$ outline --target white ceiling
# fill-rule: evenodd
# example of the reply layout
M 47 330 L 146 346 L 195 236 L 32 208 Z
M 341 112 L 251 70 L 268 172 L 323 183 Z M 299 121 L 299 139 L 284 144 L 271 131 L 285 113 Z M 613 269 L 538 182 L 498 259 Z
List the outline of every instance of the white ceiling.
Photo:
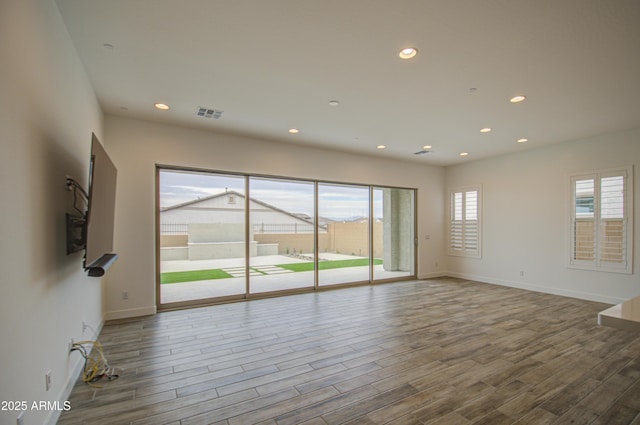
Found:
M 443 165 L 447 165 L 640 126 L 640 0 L 56 0 L 105 113 L 306 145 L 310 145 Z M 201 106 L 224 110 L 219 120 L 196 117 L 196 109 Z M 417 57 L 407 62 L 398 58 L 397 52 L 408 45 L 420 49 Z M 528 96 L 521 104 L 510 104 L 509 99 L 518 93 Z M 167 112 L 154 109 L 155 102 L 164 102 L 172 107 Z M 425 144 L 434 146 L 428 155 L 415 156 Z M 478 131 L 484 126 L 494 129 L 485 135 Z M 287 132 L 293 127 L 301 130 L 296 136 Z M 521 136 L 530 139 L 525 143 L 515 143 Z M 329 106 L 329 100 L 339 100 L 339 106 Z M 388 147 L 384 150 L 375 149 L 380 143 Z

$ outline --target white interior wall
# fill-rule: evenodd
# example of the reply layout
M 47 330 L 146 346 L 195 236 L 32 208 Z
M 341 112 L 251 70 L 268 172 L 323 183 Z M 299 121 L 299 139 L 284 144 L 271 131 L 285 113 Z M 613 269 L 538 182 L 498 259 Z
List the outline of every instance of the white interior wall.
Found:
M 639 270 L 640 264 L 640 219 L 640 129 L 594 137 L 450 167 L 446 169 L 445 183 L 447 188 L 481 184 L 483 193 L 483 254 L 481 259 L 448 257 L 448 274 L 481 281 L 611 303 L 617 303 L 640 294 Z M 634 275 L 570 269 L 566 267 L 569 248 L 569 175 L 576 172 L 625 166 L 634 165 L 634 203 L 635 232 Z
M 444 168 L 431 167 L 418 163 L 409 163 L 235 136 L 110 116 L 105 119 L 105 130 L 110 155 L 118 168 L 119 183 L 117 197 L 115 246 L 120 258 L 109 272 L 107 288 L 107 309 L 109 318 L 154 313 L 155 307 L 155 165 L 159 164 L 216 170 L 310 179 L 418 188 L 418 234 L 419 238 L 418 277 L 437 275 L 436 261 L 443 270 L 443 202 Z M 128 300 L 122 300 L 122 291 L 128 292 Z
M 71 194 L 65 188 L 66 174 L 71 175 L 87 187 L 91 132 L 102 133 L 102 114 L 87 76 L 68 35 L 56 5 L 52 0 L 4 1 L 0 2 L 0 191 L 2 195 L 0 229 L 0 274 L 2 293 L 0 301 L 0 363 L 3 367 L 0 383 L 0 401 L 27 401 L 30 407 L 24 414 L 24 424 L 54 423 L 59 412 L 31 410 L 31 402 L 64 400 L 82 362 L 80 354 L 68 355 L 68 341 L 94 338 L 92 330 L 82 331 L 83 320 L 97 331 L 103 323 L 103 283 L 101 279 L 88 278 L 82 270 L 82 253 L 66 256 L 65 212 L 72 212 Z M 0 414 L 0 424 L 15 424 L 19 412 L 2 410 Z M 45 392 L 45 374 L 51 370 L 52 388 Z

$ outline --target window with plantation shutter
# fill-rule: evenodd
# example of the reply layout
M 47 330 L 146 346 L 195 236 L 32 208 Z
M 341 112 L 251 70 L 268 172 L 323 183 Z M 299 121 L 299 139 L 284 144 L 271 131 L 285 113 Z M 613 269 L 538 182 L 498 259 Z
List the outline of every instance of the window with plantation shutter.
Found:
M 481 254 L 481 233 L 480 206 L 481 192 L 480 187 L 465 187 L 467 188 L 454 189 L 449 191 L 449 226 L 448 251 L 450 255 L 474 257 L 480 258 Z
M 632 273 L 632 214 L 632 167 L 626 167 L 621 169 L 597 171 L 571 176 L 571 231 L 569 267 L 625 273 Z

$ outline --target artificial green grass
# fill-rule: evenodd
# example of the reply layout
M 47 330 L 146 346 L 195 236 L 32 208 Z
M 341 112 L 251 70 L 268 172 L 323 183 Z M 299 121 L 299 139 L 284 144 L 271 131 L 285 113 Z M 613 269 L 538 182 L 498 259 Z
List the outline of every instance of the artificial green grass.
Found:
M 352 267 L 365 266 L 369 266 L 369 259 L 365 258 L 359 258 L 361 259 L 326 261 L 319 261 L 318 266 L 319 270 L 326 270 L 330 269 Z M 279 267 L 297 272 L 304 271 L 314 271 L 314 262 L 305 262 L 303 263 L 291 263 L 278 265 Z M 382 264 L 382 260 L 378 259 L 374 259 L 374 265 Z
M 168 284 L 204 280 L 231 278 L 232 276 L 220 269 L 211 269 L 207 270 L 201 270 L 161 273 L 161 284 Z
M 171 284 L 175 283 L 218 279 L 231 278 L 232 276 L 220 269 L 210 269 L 206 270 L 202 270 L 175 272 L 171 272 L 161 273 L 161 284 Z M 339 268 L 366 266 L 370 263 L 367 258 L 358 258 L 360 259 L 345 260 L 323 261 L 318 262 L 319 270 L 325 270 Z M 276 265 L 279 267 L 296 272 L 309 271 L 314 271 L 314 262 L 304 262 L 302 263 L 293 263 Z M 382 259 L 374 259 L 374 265 L 382 264 Z

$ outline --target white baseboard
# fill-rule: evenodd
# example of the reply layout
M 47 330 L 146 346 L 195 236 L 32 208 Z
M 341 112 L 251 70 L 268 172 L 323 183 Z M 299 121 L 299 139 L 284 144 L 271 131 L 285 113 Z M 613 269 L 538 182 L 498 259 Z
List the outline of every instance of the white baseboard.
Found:
M 147 307 L 143 307 L 131 309 L 108 311 L 105 316 L 105 320 L 123 319 L 126 318 L 144 316 L 150 315 L 154 315 L 158 312 L 156 306 L 149 306 Z
M 426 279 L 430 279 L 443 277 L 450 276 L 445 272 L 433 272 L 429 273 L 426 273 L 418 275 L 417 278 L 421 280 Z
M 499 279 L 469 274 L 449 272 L 443 275 L 464 279 L 485 283 L 517 288 L 531 291 L 563 296 L 585 300 L 605 303 L 614 305 L 622 302 L 625 300 L 620 298 L 586 292 L 539 285 L 527 282 L 518 282 Z

